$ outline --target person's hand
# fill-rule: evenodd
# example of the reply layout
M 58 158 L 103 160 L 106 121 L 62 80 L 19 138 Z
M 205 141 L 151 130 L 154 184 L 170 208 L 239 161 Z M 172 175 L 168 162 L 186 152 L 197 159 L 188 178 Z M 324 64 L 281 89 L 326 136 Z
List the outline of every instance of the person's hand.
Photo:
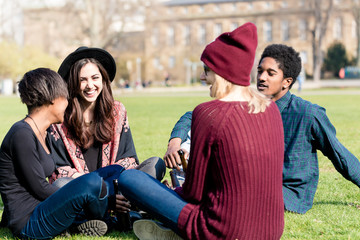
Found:
M 75 173 L 70 177 L 75 178 L 82 176 L 84 174 L 77 172 Z
M 168 180 L 165 179 L 162 183 L 167 187 L 170 189 L 174 189 L 173 188 L 169 183 Z
M 115 207 L 116 211 L 121 213 L 125 213 L 129 212 L 131 207 L 130 203 L 123 195 L 117 194 L 116 195 L 116 200 Z
M 175 168 L 179 170 L 180 170 L 179 165 L 181 164 L 181 160 L 179 155 L 177 151 L 180 149 L 181 142 L 181 138 L 173 138 L 169 141 L 167 150 L 164 156 L 164 159 L 166 167 L 171 168 Z

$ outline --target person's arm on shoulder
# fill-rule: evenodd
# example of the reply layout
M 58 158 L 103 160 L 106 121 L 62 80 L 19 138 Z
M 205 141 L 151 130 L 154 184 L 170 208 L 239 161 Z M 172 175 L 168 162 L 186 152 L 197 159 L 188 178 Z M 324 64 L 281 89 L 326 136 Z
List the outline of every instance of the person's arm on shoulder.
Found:
M 313 122 L 312 129 L 313 141 L 316 148 L 320 150 L 323 154 L 329 158 L 332 162 L 337 171 L 342 174 L 343 177 L 360 187 L 360 163 L 358 159 L 346 148 L 339 141 L 336 136 L 336 132 L 335 128 L 331 123 L 327 116 L 324 108 L 319 107 L 313 111 L 314 120 Z
M 22 177 L 30 190 L 40 201 L 44 200 L 52 194 L 59 188 L 53 186 L 48 182 L 46 177 L 42 166 L 39 159 L 40 158 L 35 141 L 36 141 L 35 137 L 29 128 L 24 130 L 16 132 L 13 137 L 11 145 L 12 145 L 12 152 L 14 164 L 17 166 L 20 172 L 19 173 Z

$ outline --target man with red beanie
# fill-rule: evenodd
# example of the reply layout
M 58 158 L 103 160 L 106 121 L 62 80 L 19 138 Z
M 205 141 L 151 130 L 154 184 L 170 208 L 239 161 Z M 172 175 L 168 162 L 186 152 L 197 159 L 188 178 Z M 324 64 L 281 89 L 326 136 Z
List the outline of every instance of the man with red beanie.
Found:
M 200 104 L 194 109 L 191 131 L 191 154 L 183 186 L 172 190 L 144 173 L 136 170 L 129 170 L 122 172 L 119 178 L 119 187 L 124 196 L 140 208 L 159 220 L 162 224 L 149 220 L 137 220 L 132 227 L 138 239 L 177 239 L 178 235 L 185 239 L 280 239 L 284 226 L 284 211 L 282 193 L 282 174 L 284 143 L 283 128 L 280 114 L 276 104 L 259 92 L 249 87 L 251 69 L 253 65 L 257 43 L 257 30 L 254 24 L 246 23 L 232 32 L 222 34 L 213 42 L 206 46 L 201 58 L 206 67 L 200 78 L 210 85 L 210 95 L 216 99 Z

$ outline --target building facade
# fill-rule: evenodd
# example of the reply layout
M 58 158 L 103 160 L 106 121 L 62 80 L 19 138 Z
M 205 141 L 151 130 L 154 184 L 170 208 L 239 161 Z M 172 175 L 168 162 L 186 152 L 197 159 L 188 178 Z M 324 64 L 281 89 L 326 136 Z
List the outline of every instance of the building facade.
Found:
M 258 28 L 258 40 L 257 59 L 266 46 L 273 43 L 280 43 L 292 46 L 300 53 L 305 70 L 308 75 L 313 75 L 313 36 L 316 18 L 313 2 L 319 0 L 232 0 L 173 0 L 165 2 L 158 6 L 149 8 L 147 12 L 145 30 L 145 75 L 147 79 L 162 79 L 165 75 L 169 74 L 172 80 L 180 84 L 194 82 L 198 77 L 202 68 L 200 56 L 205 46 L 222 33 L 231 31 L 246 22 L 253 22 Z M 329 1 L 334 1 L 328 20 L 326 33 L 323 38 L 322 50 L 325 54 L 329 46 L 335 42 L 342 42 L 345 46 L 349 57 L 357 57 L 357 27 L 352 9 L 360 4 L 358 0 L 323 0 L 324 4 L 321 14 L 325 16 Z

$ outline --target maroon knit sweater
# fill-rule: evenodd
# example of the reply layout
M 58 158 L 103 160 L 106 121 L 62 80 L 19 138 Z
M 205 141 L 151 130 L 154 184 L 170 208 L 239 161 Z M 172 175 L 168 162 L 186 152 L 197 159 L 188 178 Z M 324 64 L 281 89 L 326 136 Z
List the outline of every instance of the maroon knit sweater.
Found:
M 262 239 L 280 239 L 284 226 L 284 208 L 282 192 L 282 175 L 284 151 L 284 139 L 282 121 L 279 111 L 275 103 L 271 103 L 264 113 L 248 114 L 247 102 L 225 102 L 218 99 L 198 105 L 193 112 L 191 132 L 191 153 L 184 186 L 175 190 L 189 203 L 181 211 L 178 221 L 179 233 L 186 239 Z

